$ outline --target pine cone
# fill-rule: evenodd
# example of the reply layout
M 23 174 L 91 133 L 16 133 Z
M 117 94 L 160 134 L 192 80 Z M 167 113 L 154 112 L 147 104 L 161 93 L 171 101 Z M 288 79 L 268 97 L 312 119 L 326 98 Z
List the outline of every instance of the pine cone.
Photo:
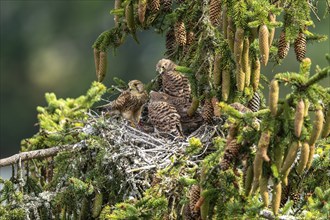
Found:
M 251 83 L 253 87 L 253 88 L 255 92 L 258 88 L 260 79 L 260 62 L 258 58 L 256 58 L 253 63 L 251 70 Z
M 300 31 L 297 38 L 295 39 L 294 46 L 294 50 L 296 55 L 296 59 L 300 62 L 305 58 L 306 52 L 306 39 L 305 34 L 301 31 Z
M 256 92 L 255 92 L 252 98 L 248 103 L 248 108 L 252 110 L 253 112 L 257 112 L 259 110 L 260 106 L 260 97 L 258 93 Z
M 142 24 L 144 24 L 146 11 L 147 5 L 147 0 L 139 0 L 138 3 L 138 14 L 139 22 Z
M 183 216 L 185 220 L 195 220 L 195 219 L 192 213 L 191 212 L 189 205 L 185 205 L 184 207 Z
M 259 46 L 261 57 L 261 63 L 265 66 L 267 65 L 269 57 L 269 33 L 268 29 L 266 25 L 261 25 L 259 29 Z
M 297 192 L 291 192 L 290 195 L 290 201 L 291 199 L 294 203 L 295 206 L 299 201 L 300 199 L 300 194 Z
M 278 56 L 280 59 L 284 59 L 287 55 L 289 51 L 290 45 L 288 41 L 286 39 L 286 35 L 284 30 L 283 30 L 280 35 L 278 43 Z
M 239 151 L 241 145 L 237 143 L 237 140 L 235 139 L 233 139 L 226 147 L 225 149 L 224 156 L 221 162 L 220 161 L 220 166 L 222 170 L 227 170 L 232 163 L 233 163 L 235 158 L 237 158 Z
M 212 25 L 216 26 L 220 25 L 221 9 L 221 0 L 211 0 L 210 3 L 210 20 Z
M 148 2 L 148 7 L 152 13 L 157 13 L 160 9 L 160 0 L 151 0 L 149 1 Z
M 289 185 L 287 186 L 283 185 L 281 198 L 280 207 L 283 207 L 285 205 L 289 198 L 290 191 L 290 187 Z
M 186 43 L 186 33 L 185 24 L 181 21 L 177 21 L 175 25 L 175 36 L 176 42 L 179 44 L 177 45 L 184 46 Z
M 212 122 L 213 114 L 213 107 L 210 99 L 206 99 L 204 104 L 203 106 L 202 113 L 202 117 L 206 123 L 210 123 Z
M 194 215 L 192 216 L 196 216 L 197 213 L 194 210 L 194 208 L 200 197 L 200 190 L 201 190 L 199 186 L 197 185 L 193 185 L 190 190 L 189 199 L 189 204 L 190 212 Z
M 166 55 L 170 56 L 171 58 L 171 56 L 175 51 L 175 47 L 176 43 L 175 36 L 173 28 L 171 28 L 166 34 L 166 45 L 165 45 L 167 50 L 166 53 Z
M 189 51 L 190 47 L 193 43 L 195 39 L 195 35 L 194 32 L 190 31 L 188 32 L 187 33 L 186 40 L 186 44 L 184 48 L 184 52 L 186 55 Z
M 99 82 L 102 82 L 106 74 L 107 68 L 107 53 L 103 51 L 100 52 L 99 70 L 97 77 Z
M 226 68 L 222 70 L 222 99 L 225 101 L 227 101 L 229 96 L 230 91 L 231 81 L 230 71 Z
M 172 0 L 161 0 L 161 2 L 162 8 L 164 12 L 170 12 L 172 9 Z
M 271 28 L 269 31 L 269 47 L 273 46 L 272 45 L 275 33 L 275 28 Z M 271 23 L 275 23 L 276 21 L 276 15 L 270 12 L 268 16 L 268 18 Z

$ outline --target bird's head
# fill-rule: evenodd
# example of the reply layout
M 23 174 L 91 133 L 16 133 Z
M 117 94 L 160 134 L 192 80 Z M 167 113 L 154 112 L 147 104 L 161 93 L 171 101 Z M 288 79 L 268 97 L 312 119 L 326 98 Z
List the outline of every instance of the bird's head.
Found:
M 142 82 L 138 80 L 133 80 L 128 83 L 129 89 L 131 92 L 135 92 L 142 93 L 145 91 L 144 86 Z
M 160 73 L 161 74 L 165 72 L 166 71 L 171 71 L 175 69 L 176 65 L 174 62 L 168 59 L 162 59 L 160 60 L 159 60 L 156 66 L 156 71 Z
M 160 92 L 150 91 L 150 101 L 165 101 L 165 103 L 168 99 L 168 96 L 164 93 Z

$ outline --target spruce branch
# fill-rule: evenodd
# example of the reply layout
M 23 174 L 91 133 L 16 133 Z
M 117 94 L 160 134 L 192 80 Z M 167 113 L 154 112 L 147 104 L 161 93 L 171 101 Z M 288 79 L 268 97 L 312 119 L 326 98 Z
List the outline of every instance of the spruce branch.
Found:
M 329 66 L 325 68 L 311 77 L 312 78 L 309 78 L 307 82 L 303 84 L 304 87 L 308 87 L 325 78 L 328 76 L 330 76 L 330 66 Z
M 31 151 L 27 152 L 22 152 L 6 158 L 0 159 L 0 167 L 9 166 L 7 165 L 16 164 L 19 160 L 23 161 L 35 159 L 40 159 L 49 157 L 54 156 L 63 151 L 67 151 L 73 149 L 78 146 L 80 148 L 84 145 L 79 146 L 80 145 L 62 145 L 64 146 L 59 146 L 46 149 L 36 150 Z

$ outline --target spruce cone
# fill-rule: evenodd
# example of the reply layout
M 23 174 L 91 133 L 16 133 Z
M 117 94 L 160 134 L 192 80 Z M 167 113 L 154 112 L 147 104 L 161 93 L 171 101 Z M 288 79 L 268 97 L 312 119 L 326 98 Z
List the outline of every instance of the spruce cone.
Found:
M 115 0 L 114 9 L 119 9 L 121 6 L 122 1 L 120 0 Z M 119 19 L 120 21 L 119 16 L 120 15 L 114 15 L 114 20 L 116 27 L 119 25 Z
M 269 33 L 268 29 L 266 25 L 261 25 L 259 29 L 259 47 L 261 55 L 261 63 L 265 66 L 267 65 L 269 57 Z
M 221 0 L 211 0 L 210 3 L 210 20 L 212 25 L 216 26 L 220 25 L 221 8 Z
M 243 92 L 245 85 L 245 74 L 242 69 L 241 65 L 239 65 L 241 64 L 237 65 L 236 74 L 236 86 L 238 91 Z
M 233 139 L 226 147 L 225 149 L 224 156 L 221 162 L 220 161 L 220 166 L 223 171 L 227 170 L 232 163 L 233 163 L 235 158 L 237 158 L 239 151 L 241 145 L 237 143 L 237 140 L 235 139 Z
M 258 88 L 260 79 L 260 62 L 258 58 L 257 57 L 253 63 L 251 71 L 251 76 L 252 86 L 255 92 Z
M 226 68 L 222 70 L 222 99 L 225 101 L 227 101 L 229 96 L 230 91 L 231 81 L 230 71 Z
M 214 112 L 213 106 L 210 99 L 206 99 L 204 104 L 203 106 L 202 113 L 202 117 L 206 123 L 210 123 L 212 122 L 213 114 L 213 110 Z
M 286 36 L 285 31 L 282 31 L 279 38 L 278 45 L 278 56 L 280 59 L 284 59 L 287 55 L 289 51 L 290 45 L 288 41 L 286 40 Z
M 142 24 L 144 24 L 146 11 L 147 7 L 147 0 L 139 0 L 138 3 L 138 14 L 139 22 Z
M 253 112 L 257 112 L 259 110 L 260 106 L 260 97 L 258 93 L 259 92 L 255 92 L 252 98 L 248 103 L 248 108 L 252 110 Z
M 191 212 L 189 205 L 186 204 L 184 207 L 183 216 L 185 220 L 195 220 L 195 219 L 193 215 Z
M 95 47 L 93 51 L 94 53 L 94 60 L 96 72 L 96 76 L 98 77 L 99 68 L 100 58 L 100 51 L 96 48 Z
M 294 126 L 294 130 L 295 136 L 299 138 L 301 134 L 302 129 L 304 120 L 304 113 L 305 105 L 303 101 L 304 100 L 300 100 L 297 104 L 296 108 L 295 117 Z
M 213 73 L 213 79 L 215 88 L 218 88 L 216 87 L 220 86 L 221 78 L 221 71 L 220 66 L 221 58 L 220 54 L 216 54 L 214 58 Z
M 102 82 L 106 74 L 107 68 L 107 53 L 103 51 L 100 52 L 99 70 L 97 77 L 99 82 Z
M 300 62 L 305 58 L 306 52 L 306 39 L 305 34 L 301 31 L 300 31 L 297 38 L 295 39 L 294 46 L 294 50 L 296 55 L 296 59 Z
M 172 0 L 161 0 L 161 2 L 162 8 L 164 12 L 170 12 L 172 9 Z
M 242 54 L 241 63 L 243 71 L 245 74 L 245 85 L 248 86 L 250 85 L 251 73 L 251 62 L 249 58 L 249 49 L 250 45 L 248 37 L 245 37 L 244 40 L 244 44 Z
M 186 55 L 189 51 L 190 47 L 193 43 L 195 39 L 195 35 L 194 32 L 190 31 L 188 32 L 187 33 L 186 40 L 186 44 L 184 48 L 184 52 Z
M 234 52 L 235 30 L 234 24 L 233 20 L 229 17 L 228 19 L 227 34 L 228 43 L 230 48 L 231 52 Z
M 197 213 L 194 210 L 195 206 L 198 201 L 200 197 L 201 190 L 199 186 L 197 185 L 193 185 L 190 190 L 189 199 L 189 205 L 190 211 L 194 217 Z
M 152 13 L 157 13 L 160 9 L 160 0 L 151 0 L 149 1 L 148 2 L 148 7 Z
M 183 46 L 186 44 L 186 31 L 185 24 L 181 21 L 177 21 L 175 25 L 175 38 L 178 45 Z
M 244 43 L 244 29 L 239 27 L 236 30 L 235 34 L 234 49 L 234 55 L 236 63 L 236 65 L 242 64 L 241 63 L 242 55 Z
M 292 200 L 295 206 L 299 201 L 300 199 L 300 194 L 297 192 L 294 192 L 290 193 L 290 200 Z
M 228 22 L 227 11 L 227 7 L 225 6 L 223 7 L 222 18 L 222 24 L 223 36 L 226 40 L 227 36 L 227 32 Z
M 217 97 L 213 97 L 211 100 L 211 101 L 213 108 L 213 112 L 214 116 L 219 117 L 221 116 L 221 110 L 219 106 L 219 101 Z
M 166 34 L 166 45 L 165 45 L 167 50 L 166 52 L 166 56 L 167 55 L 171 57 L 171 55 L 175 52 L 175 48 L 176 44 L 175 36 L 173 28 L 171 28 Z
M 271 28 L 269 31 L 269 47 L 271 47 L 271 45 L 272 45 L 275 33 L 275 28 Z M 269 13 L 268 18 L 271 23 L 277 22 L 276 21 L 276 15 L 272 13 Z

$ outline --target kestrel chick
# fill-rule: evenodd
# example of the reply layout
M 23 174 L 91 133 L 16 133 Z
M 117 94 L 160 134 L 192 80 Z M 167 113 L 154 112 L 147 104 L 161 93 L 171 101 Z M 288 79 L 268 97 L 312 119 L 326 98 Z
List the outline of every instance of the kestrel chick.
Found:
M 129 88 L 121 93 L 117 99 L 112 102 L 108 105 L 107 105 L 103 107 L 107 110 L 109 114 L 119 114 L 124 118 L 128 120 L 134 125 L 136 125 L 139 121 L 142 109 L 142 106 L 146 103 L 147 99 L 147 94 L 144 88 L 144 87 L 143 83 L 138 80 L 133 80 L 128 83 Z
M 164 92 L 169 95 L 177 97 L 182 97 L 189 101 L 190 98 L 191 90 L 189 81 L 187 77 L 175 70 L 176 64 L 172 61 L 168 59 L 162 59 L 157 63 L 156 67 L 156 71 L 157 71 L 161 74 L 162 82 L 162 87 Z
M 148 106 L 148 116 L 150 121 L 156 130 L 163 133 L 172 134 L 176 136 L 183 136 L 182 133 L 182 129 L 180 120 L 180 116 L 177 111 L 175 107 L 167 102 L 163 101 L 162 102 L 159 95 L 157 92 L 151 91 L 150 94 L 150 102 Z
M 152 91 L 152 95 L 154 99 L 154 100 L 166 102 L 175 107 L 181 117 L 186 114 L 187 109 L 189 108 L 190 104 L 186 99 L 182 97 L 178 97 L 172 96 L 162 92 L 156 92 Z

